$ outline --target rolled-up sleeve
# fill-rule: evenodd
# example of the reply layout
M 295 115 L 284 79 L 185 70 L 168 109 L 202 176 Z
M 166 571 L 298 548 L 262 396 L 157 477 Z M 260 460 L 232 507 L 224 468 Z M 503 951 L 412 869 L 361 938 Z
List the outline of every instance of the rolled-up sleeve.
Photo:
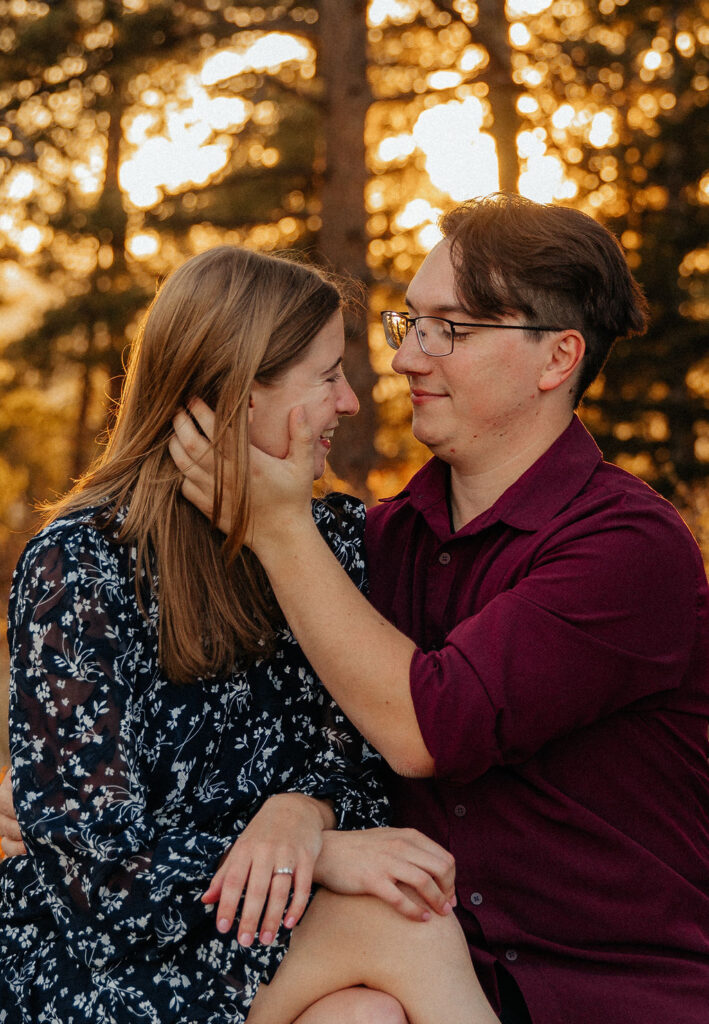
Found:
M 646 698 L 679 687 L 688 666 L 696 633 L 700 566 L 688 536 L 660 516 L 619 517 L 617 511 L 572 524 L 540 549 L 523 575 L 475 614 L 462 620 L 448 635 L 440 650 L 415 652 L 410 669 L 411 691 L 423 738 L 435 762 L 437 776 L 463 782 L 477 778 L 493 766 L 523 761 L 534 755 L 544 744 Z

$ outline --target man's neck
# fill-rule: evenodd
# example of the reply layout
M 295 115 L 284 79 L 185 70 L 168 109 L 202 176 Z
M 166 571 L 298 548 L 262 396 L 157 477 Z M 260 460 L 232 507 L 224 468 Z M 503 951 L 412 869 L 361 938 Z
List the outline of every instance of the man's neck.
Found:
M 484 467 L 451 465 L 450 482 L 450 505 L 453 529 L 457 531 L 490 508 L 506 490 L 520 478 L 548 449 L 569 425 L 569 419 L 550 425 L 549 429 L 516 446 L 515 450 L 493 464 Z

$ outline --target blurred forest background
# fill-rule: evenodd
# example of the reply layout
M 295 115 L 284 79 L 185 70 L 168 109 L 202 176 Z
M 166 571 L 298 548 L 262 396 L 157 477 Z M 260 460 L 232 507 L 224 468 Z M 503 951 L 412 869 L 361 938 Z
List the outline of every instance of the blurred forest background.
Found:
M 709 133 L 709 0 L 507 0 L 328 0 L 239 3 L 214 0 L 0 0 L 0 585 L 6 600 L 12 566 L 35 521 L 34 504 L 65 489 L 92 457 L 120 389 L 125 350 L 161 276 L 195 252 L 224 241 L 270 251 L 292 248 L 364 283 L 369 299 L 349 316 L 347 370 L 362 403 L 360 417 L 341 426 L 331 461 L 339 483 L 369 499 L 394 492 L 426 456 L 410 435 L 407 384 L 393 376 L 376 313 L 400 306 L 407 281 L 439 236 L 436 220 L 454 203 L 502 187 L 544 202 L 569 203 L 599 219 L 617 234 L 650 300 L 653 320 L 647 338 L 620 344 L 581 411 L 607 457 L 645 479 L 678 505 L 709 557 Z

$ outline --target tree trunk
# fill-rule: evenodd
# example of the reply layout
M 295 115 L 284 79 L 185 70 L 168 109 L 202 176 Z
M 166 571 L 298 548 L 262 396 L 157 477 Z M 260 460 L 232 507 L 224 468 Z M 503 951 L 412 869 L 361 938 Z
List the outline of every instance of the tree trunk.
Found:
M 476 42 L 483 44 L 489 55 L 489 63 L 486 71 L 476 77 L 485 81 L 489 88 L 488 100 L 490 104 L 494 121 L 493 130 L 497 149 L 500 189 L 516 193 L 518 187 L 519 167 L 516 140 L 521 124 L 516 105 L 520 89 L 513 81 L 512 54 L 508 36 L 509 27 L 504 11 L 504 5 L 497 0 L 478 0 L 478 21 L 470 29 Z M 452 0 L 439 0 L 438 7 L 465 21 L 455 8 Z
M 324 136 L 326 163 L 322 192 L 322 227 L 319 233 L 319 254 L 326 266 L 341 274 L 353 277 L 366 288 L 371 281 L 366 259 L 368 241 L 366 227 L 367 216 L 364 199 L 367 176 L 364 136 L 365 120 L 371 97 L 367 76 L 367 33 L 365 0 L 321 0 L 319 66 L 326 93 Z M 347 352 L 344 367 L 360 402 L 360 412 L 356 420 L 342 420 L 331 460 L 334 469 L 361 497 L 368 498 L 367 475 L 375 460 L 374 438 L 377 418 L 373 390 L 376 378 L 369 359 L 367 293 L 346 315 Z

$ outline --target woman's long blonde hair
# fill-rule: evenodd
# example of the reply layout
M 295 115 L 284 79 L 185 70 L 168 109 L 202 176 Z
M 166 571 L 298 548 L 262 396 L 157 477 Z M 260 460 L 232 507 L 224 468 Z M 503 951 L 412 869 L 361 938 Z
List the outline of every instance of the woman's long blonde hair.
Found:
M 128 509 L 126 518 L 116 523 L 117 540 L 137 545 L 136 598 L 145 613 L 145 588 L 140 579 L 157 589 L 159 605 L 159 649 L 161 666 L 169 678 L 180 682 L 227 673 L 234 666 L 270 652 L 280 615 L 262 566 L 244 545 L 249 506 L 248 465 L 248 406 L 253 383 L 269 384 L 305 354 L 311 340 L 341 306 L 338 288 L 319 271 L 296 262 L 223 245 L 191 258 L 165 281 L 153 301 L 134 340 L 117 417 L 104 452 L 64 498 L 50 508 L 47 522 L 76 509 L 98 506 L 108 510 L 100 522 L 108 527 L 121 507 Z M 175 413 L 196 395 L 204 399 L 215 411 L 216 500 L 212 523 L 199 514 L 180 494 L 180 477 L 167 451 Z M 224 469 L 223 451 L 231 454 L 234 466 L 232 524 L 225 541 L 213 525 L 219 517 Z

